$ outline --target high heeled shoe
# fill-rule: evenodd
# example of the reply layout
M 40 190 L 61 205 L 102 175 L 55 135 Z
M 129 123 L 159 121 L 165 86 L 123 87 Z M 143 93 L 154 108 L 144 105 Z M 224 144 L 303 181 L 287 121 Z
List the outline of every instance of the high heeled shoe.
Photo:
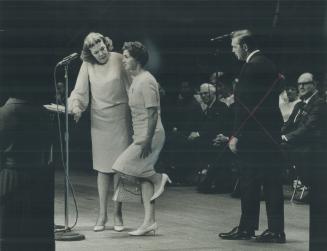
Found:
M 123 231 L 125 228 L 123 225 L 116 225 L 113 227 L 114 231 L 119 232 Z
M 147 227 L 141 227 L 133 231 L 127 233 L 132 236 L 144 236 L 152 232 L 154 236 L 156 231 L 157 231 L 158 227 L 156 222 L 151 225 Z
M 95 225 L 93 229 L 95 231 L 93 232 L 98 232 L 106 230 L 105 229 L 105 224 L 107 223 L 107 219 L 106 217 L 102 225 Z
M 157 198 L 164 192 L 165 186 L 165 185 L 167 182 L 172 183 L 172 182 L 167 174 L 163 173 L 162 176 L 160 187 L 155 191 L 154 192 L 153 196 L 151 197 L 151 201 L 155 200 Z

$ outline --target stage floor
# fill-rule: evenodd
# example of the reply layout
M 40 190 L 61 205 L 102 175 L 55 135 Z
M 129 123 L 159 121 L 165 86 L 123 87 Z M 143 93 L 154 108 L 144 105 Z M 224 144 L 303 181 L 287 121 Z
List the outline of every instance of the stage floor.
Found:
M 135 251 L 140 250 L 145 251 L 156 250 L 160 251 L 177 250 L 188 250 L 197 251 L 201 250 L 230 251 L 281 251 L 285 250 L 308 251 L 309 206 L 292 204 L 285 199 L 285 230 L 287 238 L 287 244 L 263 244 L 252 241 L 233 241 L 223 240 L 217 237 L 217 233 L 228 231 L 238 224 L 240 213 L 240 200 L 231 198 L 228 194 L 221 194 L 207 195 L 197 193 L 194 187 L 168 187 L 164 194 L 156 203 L 156 218 L 159 228 L 155 236 L 131 237 L 126 233 L 140 225 L 143 219 L 143 209 L 141 203 L 127 203 L 123 205 L 123 214 L 126 230 L 120 233 L 114 232 L 112 218 L 108 221 L 106 230 L 102 232 L 93 232 L 93 228 L 97 215 L 98 198 L 96 184 L 96 172 L 71 171 L 71 181 L 75 189 L 79 212 L 78 225 L 74 228 L 75 232 L 85 235 L 86 239 L 82 241 L 56 241 L 56 251 Z M 64 179 L 63 172 L 57 170 L 56 174 L 55 223 L 59 225 L 64 225 Z M 261 206 L 260 230 L 257 234 L 266 229 L 267 225 L 264 202 Z M 75 220 L 75 211 L 70 195 L 69 210 L 70 208 L 69 225 L 73 224 Z M 109 212 L 112 212 L 112 205 L 109 205 Z

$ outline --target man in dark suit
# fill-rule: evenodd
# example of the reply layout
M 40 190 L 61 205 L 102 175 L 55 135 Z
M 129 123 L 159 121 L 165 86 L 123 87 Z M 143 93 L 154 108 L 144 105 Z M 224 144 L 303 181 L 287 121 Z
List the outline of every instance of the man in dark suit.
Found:
M 298 88 L 301 102 L 297 103 L 289 119 L 282 128 L 282 138 L 284 147 L 289 151 L 290 159 L 295 164 L 298 174 L 303 183 L 310 188 L 309 196 L 310 210 L 310 251 L 325 250 L 327 245 L 326 235 L 327 233 L 327 201 L 326 170 L 323 159 L 323 152 L 326 146 L 326 135 L 324 131 L 326 127 L 324 119 L 326 112 L 326 106 L 324 100 L 320 97 L 316 87 L 317 83 L 311 73 L 303 73 L 298 79 Z
M 54 227 L 53 223 L 54 211 L 54 175 L 52 169 L 48 164 L 49 156 L 48 152 L 49 146 L 47 142 L 49 138 L 47 120 L 48 115 L 42 110 L 42 106 L 33 104 L 25 99 L 19 98 L 12 96 L 0 109 L 0 152 L 1 156 L 0 179 L 0 250 L 16 251 L 21 250 L 36 251 L 51 250 L 55 250 L 53 231 Z
M 24 44 L 18 43 L 20 35 L 25 37 L 28 32 L 21 35 L 13 31 L 4 38 L 8 39 L 7 55 L 2 55 L 0 62 L 1 69 L 7 69 L 0 72 L 2 90 L 10 97 L 4 105 L 0 107 L 0 251 L 16 251 L 20 250 L 29 251 L 50 251 L 55 250 L 54 233 L 54 175 L 52 165 L 49 165 L 50 138 L 49 133 L 49 117 L 41 103 L 48 99 L 45 82 L 51 74 L 47 74 L 45 61 L 42 55 L 36 53 Z M 18 47 L 22 53 L 16 53 Z M 37 41 L 34 35 L 33 40 Z
M 226 104 L 217 99 L 216 90 L 214 85 L 207 83 L 203 83 L 200 87 L 200 93 L 201 99 L 204 105 L 203 111 L 198 103 L 198 111 L 191 115 L 195 119 L 193 120 L 191 132 L 188 138 L 190 142 L 193 142 L 196 146 L 196 153 L 198 156 L 200 169 L 206 173 L 205 177 L 199 185 L 197 189 L 201 192 L 218 192 L 226 190 L 228 187 L 228 180 L 232 180 L 228 164 L 228 160 L 230 152 L 228 151 L 223 151 L 228 139 L 229 133 L 231 129 L 230 126 L 230 111 Z M 221 140 L 225 136 L 225 142 L 215 146 L 213 140 L 219 135 Z M 232 186 L 232 182 L 230 181 L 230 186 Z
M 282 168 L 278 156 L 280 152 L 279 141 L 280 143 L 280 129 L 282 125 L 282 119 L 278 105 L 278 90 L 277 86 L 278 74 L 275 65 L 257 49 L 253 36 L 248 32 L 234 32 L 232 39 L 232 48 L 233 52 L 239 60 L 246 61 L 241 70 L 238 83 L 235 88 L 235 99 L 236 105 L 235 110 L 234 131 L 233 136 L 229 142 L 229 147 L 232 152 L 238 155 L 241 161 L 240 179 L 241 197 L 241 205 L 242 213 L 239 225 L 229 232 L 219 234 L 220 238 L 231 240 L 250 239 L 255 235 L 255 231 L 258 227 L 260 207 L 260 200 L 261 186 L 263 187 L 268 219 L 268 229 L 255 239 L 259 242 L 264 242 L 285 243 L 286 241 L 284 230 L 284 210 L 282 184 Z

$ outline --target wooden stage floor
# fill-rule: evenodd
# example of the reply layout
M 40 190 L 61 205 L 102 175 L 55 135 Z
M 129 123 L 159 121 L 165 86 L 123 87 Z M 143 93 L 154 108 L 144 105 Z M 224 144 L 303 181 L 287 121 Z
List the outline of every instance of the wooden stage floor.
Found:
M 285 230 L 287 238 L 287 244 L 263 244 L 252 241 L 232 241 L 222 240 L 216 235 L 220 232 L 228 231 L 238 224 L 240 213 L 240 200 L 231 198 L 228 194 L 215 194 L 207 195 L 197 193 L 194 187 L 168 187 L 166 192 L 156 203 L 156 218 L 159 228 L 157 236 L 130 237 L 127 232 L 137 227 L 143 221 L 143 209 L 141 203 L 126 203 L 123 207 L 123 214 L 126 231 L 119 233 L 112 231 L 113 223 L 110 219 L 104 232 L 93 232 L 93 228 L 97 215 L 97 208 L 98 204 L 96 184 L 96 172 L 71 171 L 71 180 L 75 189 L 79 212 L 79 219 L 74 231 L 85 235 L 86 239 L 82 241 L 56 241 L 56 251 L 135 251 L 139 250 L 146 251 L 154 250 L 163 251 L 173 250 L 198 251 L 202 250 L 229 251 L 281 251 L 285 250 L 300 251 L 308 251 L 309 206 L 292 204 L 285 199 Z M 56 171 L 55 224 L 64 224 L 64 197 L 63 172 Z M 267 225 L 264 202 L 261 207 L 260 230 L 257 234 L 266 229 Z M 70 215 L 69 219 L 70 225 L 74 222 L 75 214 L 71 196 L 70 199 Z M 108 211 L 112 212 L 111 204 Z

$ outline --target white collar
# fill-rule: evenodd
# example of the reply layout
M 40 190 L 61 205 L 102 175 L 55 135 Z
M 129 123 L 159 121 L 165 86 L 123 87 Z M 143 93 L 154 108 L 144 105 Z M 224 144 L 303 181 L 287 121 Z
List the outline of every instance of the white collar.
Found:
M 210 105 L 208 105 L 208 108 L 211 108 L 216 101 L 217 98 L 215 96 L 214 98 Z
M 317 89 L 310 97 L 302 101 L 307 104 L 308 104 L 312 97 L 317 93 L 318 93 Z
M 205 109 L 210 109 L 216 101 L 217 99 L 215 96 L 213 100 L 209 105 L 207 105 L 204 103 L 202 104 L 204 104 L 202 108 L 203 108 L 203 111 L 207 110 Z
M 260 52 L 260 50 L 254 50 L 254 51 L 250 53 L 246 59 L 246 63 L 248 63 L 252 56 L 256 53 Z

